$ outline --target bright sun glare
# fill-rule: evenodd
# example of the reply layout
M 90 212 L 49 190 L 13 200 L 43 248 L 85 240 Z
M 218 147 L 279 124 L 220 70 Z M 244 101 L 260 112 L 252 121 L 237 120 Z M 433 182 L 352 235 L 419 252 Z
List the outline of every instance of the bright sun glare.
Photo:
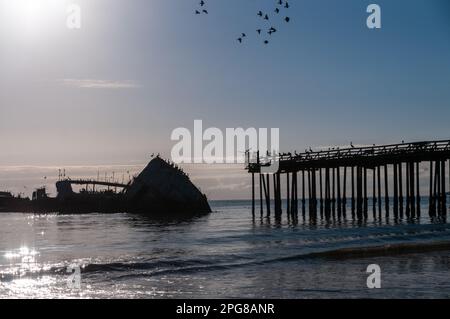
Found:
M 9 32 L 16 36 L 21 35 L 35 35 L 40 34 L 45 31 L 54 26 L 54 22 L 65 14 L 64 8 L 65 0 L 0 0 L 1 5 L 0 9 L 2 13 L 4 21 Z

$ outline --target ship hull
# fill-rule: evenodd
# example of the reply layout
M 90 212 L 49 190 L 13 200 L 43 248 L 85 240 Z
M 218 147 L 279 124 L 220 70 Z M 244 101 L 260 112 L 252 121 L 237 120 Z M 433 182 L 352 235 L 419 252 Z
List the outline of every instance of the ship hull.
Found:
M 184 203 L 148 201 L 136 202 L 128 200 L 123 196 L 119 196 L 110 198 L 100 198 L 95 196 L 87 197 L 81 195 L 65 199 L 49 198 L 32 201 L 23 199 L 16 199 L 0 201 L 0 212 L 46 213 L 82 214 L 91 213 L 131 213 L 147 215 L 201 215 L 210 213 L 211 209 L 207 202 L 188 205 Z

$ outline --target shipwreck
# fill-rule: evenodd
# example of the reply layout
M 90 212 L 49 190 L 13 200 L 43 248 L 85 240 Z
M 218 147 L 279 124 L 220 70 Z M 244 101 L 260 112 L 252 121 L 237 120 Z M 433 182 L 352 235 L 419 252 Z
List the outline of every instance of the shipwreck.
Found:
M 74 180 L 67 178 L 56 181 L 57 197 L 49 197 L 44 187 L 34 191 L 31 199 L 27 198 L 15 197 L 7 192 L 0 192 L 0 212 L 25 212 L 46 213 L 50 212 L 69 213 L 114 213 L 125 212 L 152 215 L 198 215 L 210 213 L 211 211 L 207 198 L 191 181 L 188 175 L 174 164 L 166 161 L 158 156 L 150 161 L 143 171 L 126 184 L 95 180 Z M 74 185 L 82 186 L 81 191 L 77 192 L 73 190 Z

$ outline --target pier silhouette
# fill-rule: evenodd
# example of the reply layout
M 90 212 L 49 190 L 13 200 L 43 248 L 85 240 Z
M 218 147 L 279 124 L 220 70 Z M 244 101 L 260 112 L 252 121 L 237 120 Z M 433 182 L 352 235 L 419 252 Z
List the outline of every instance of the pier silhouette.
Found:
M 254 218 L 256 213 L 255 175 L 259 173 L 259 186 L 260 214 L 263 218 L 265 208 L 266 216 L 270 217 L 272 208 L 276 217 L 280 218 L 283 212 L 281 182 L 281 175 L 285 176 L 286 187 L 285 208 L 288 218 L 297 218 L 300 210 L 304 218 L 308 211 L 311 218 L 316 218 L 319 213 L 321 218 L 346 218 L 348 207 L 353 219 L 364 220 L 368 218 L 369 206 L 369 194 L 372 198 L 371 202 L 374 219 L 384 214 L 389 219 L 392 208 L 393 218 L 421 218 L 421 202 L 424 196 L 428 196 L 428 212 L 431 218 L 437 217 L 445 220 L 447 212 L 446 172 L 447 160 L 450 173 L 450 140 L 440 140 L 397 144 L 357 147 L 352 144 L 346 149 L 333 148 L 319 151 L 307 150 L 303 153 L 289 153 L 261 156 L 259 151 L 252 155 L 247 151 L 246 168 L 252 177 L 252 214 Z M 420 170 L 425 164 L 429 174 L 428 192 L 421 195 Z M 279 169 L 272 174 L 265 173 L 261 168 L 269 166 L 278 161 Z M 372 194 L 368 193 L 368 183 L 372 183 Z M 273 186 L 273 201 L 271 197 L 271 182 Z M 348 200 L 351 205 L 347 206 Z

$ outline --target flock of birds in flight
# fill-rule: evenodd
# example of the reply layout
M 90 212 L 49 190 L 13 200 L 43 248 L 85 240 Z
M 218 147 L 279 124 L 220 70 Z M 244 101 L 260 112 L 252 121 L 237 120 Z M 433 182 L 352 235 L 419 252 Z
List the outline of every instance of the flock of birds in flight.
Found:
M 199 15 L 203 13 L 204 14 L 208 14 L 208 12 L 206 8 L 205 9 L 206 2 L 203 0 L 201 0 L 200 5 L 201 8 L 196 10 L 195 9 L 195 14 Z
M 256 33 L 261 37 L 267 29 L 267 33 L 270 37 L 271 35 L 279 31 L 273 26 L 267 27 L 267 24 L 270 23 L 272 17 L 267 13 L 266 13 L 261 10 L 257 11 L 257 16 L 264 22 L 265 22 L 264 26 L 266 30 L 263 30 L 263 26 L 256 29 Z M 286 0 L 276 0 L 276 6 L 274 10 L 274 14 L 279 15 L 290 8 L 289 2 Z M 200 7 L 194 11 L 196 15 L 207 14 L 209 13 L 206 7 L 206 2 L 203 0 L 199 3 Z M 237 39 L 238 43 L 243 43 L 247 37 L 247 34 L 243 32 Z M 285 23 L 289 23 L 292 19 L 288 16 L 285 16 L 283 20 Z M 267 38 L 262 41 L 265 45 L 269 44 L 269 40 Z

